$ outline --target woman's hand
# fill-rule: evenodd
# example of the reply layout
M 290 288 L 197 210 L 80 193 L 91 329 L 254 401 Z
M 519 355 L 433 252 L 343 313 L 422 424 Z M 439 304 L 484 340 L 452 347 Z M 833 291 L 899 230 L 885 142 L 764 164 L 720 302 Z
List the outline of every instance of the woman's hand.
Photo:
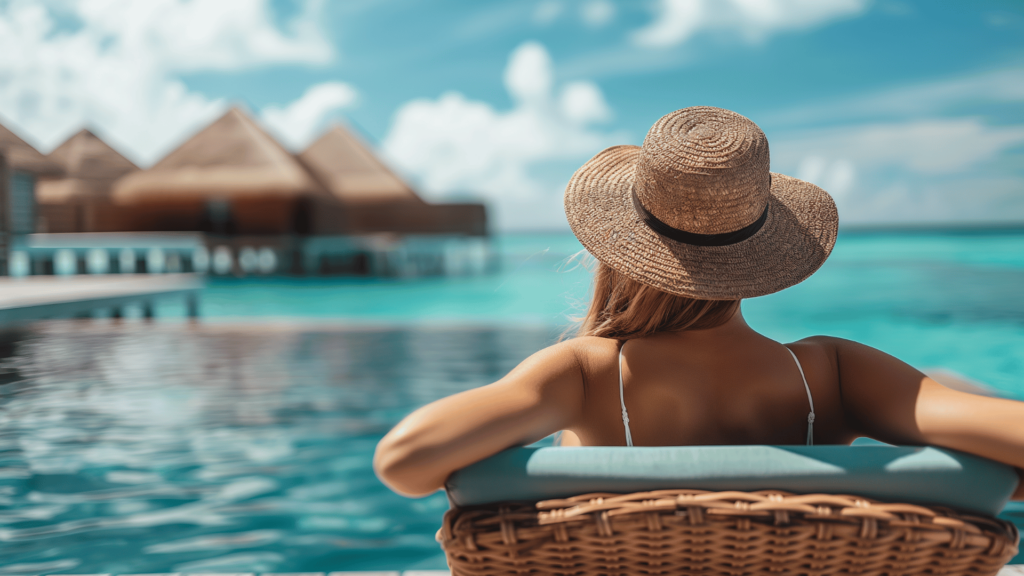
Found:
M 374 457 L 374 468 L 379 478 L 394 491 L 407 496 L 423 496 L 442 488 L 449 475 L 455 471 L 507 448 L 529 444 L 560 430 L 572 427 L 583 410 L 584 392 L 583 374 L 578 360 L 575 341 L 570 340 L 552 346 L 533 355 L 496 383 L 467 391 L 434 402 L 417 410 L 405 418 L 380 441 Z

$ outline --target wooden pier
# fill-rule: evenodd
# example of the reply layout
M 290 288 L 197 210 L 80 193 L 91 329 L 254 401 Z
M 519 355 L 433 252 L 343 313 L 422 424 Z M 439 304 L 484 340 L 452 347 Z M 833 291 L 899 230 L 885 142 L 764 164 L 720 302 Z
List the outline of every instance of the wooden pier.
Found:
M 0 325 L 32 320 L 66 318 L 89 318 L 98 310 L 109 310 L 112 318 L 122 317 L 126 306 L 139 305 L 145 318 L 153 318 L 155 301 L 170 298 L 185 299 L 187 315 L 194 318 L 198 316 L 199 293 L 203 286 L 201 279 L 193 274 L 118 274 L 114 275 L 67 276 L 33 276 L 21 278 L 0 278 Z

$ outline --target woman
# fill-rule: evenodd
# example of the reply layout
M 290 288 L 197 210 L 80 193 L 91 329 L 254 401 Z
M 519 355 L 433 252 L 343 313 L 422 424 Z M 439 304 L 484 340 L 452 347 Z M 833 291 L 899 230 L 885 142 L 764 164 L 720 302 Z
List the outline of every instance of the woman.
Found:
M 785 346 L 756 332 L 743 321 L 739 300 L 772 293 L 804 280 L 825 261 L 835 242 L 838 218 L 831 196 L 812 184 L 769 171 L 768 143 L 756 124 L 733 111 L 697 106 L 666 115 L 653 126 L 641 147 L 619 146 L 604 150 L 578 170 L 567 187 L 565 203 L 569 223 L 581 243 L 598 261 L 592 302 L 577 336 L 532 355 L 499 382 L 436 401 L 405 417 L 378 445 L 374 463 L 378 476 L 396 492 L 414 497 L 438 491 L 452 472 L 510 447 L 528 444 L 561 430 L 563 445 L 847 444 L 860 435 L 895 444 L 933 445 L 962 450 L 1024 468 L 1024 403 L 972 395 L 948 389 L 906 364 L 882 352 L 851 341 L 818 335 Z

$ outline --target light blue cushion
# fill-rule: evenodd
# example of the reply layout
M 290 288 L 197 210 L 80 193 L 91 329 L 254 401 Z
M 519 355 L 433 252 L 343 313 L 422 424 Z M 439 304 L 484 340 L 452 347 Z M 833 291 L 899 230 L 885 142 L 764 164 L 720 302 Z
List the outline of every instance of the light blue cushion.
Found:
M 997 515 L 1015 489 L 1019 478 L 1010 466 L 957 451 L 927 447 L 901 447 L 885 445 L 823 446 L 699 446 L 677 447 L 566 447 L 518 448 L 507 450 L 453 474 L 446 485 L 452 503 L 462 506 L 494 502 L 558 498 L 594 492 L 624 493 L 675 488 L 747 491 L 773 489 L 795 493 L 854 494 L 885 501 L 936 504 L 989 515 Z

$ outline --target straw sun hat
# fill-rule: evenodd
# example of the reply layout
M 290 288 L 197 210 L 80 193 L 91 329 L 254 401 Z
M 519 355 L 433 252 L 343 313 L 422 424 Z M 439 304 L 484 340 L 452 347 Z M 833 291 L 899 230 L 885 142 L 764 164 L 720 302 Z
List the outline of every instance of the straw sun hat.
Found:
M 565 207 L 569 223 L 580 242 L 595 258 L 632 279 L 669 293 L 703 299 L 736 299 L 767 295 L 803 281 L 822 265 L 835 244 L 838 220 L 835 204 L 827 192 L 808 182 L 769 172 L 769 149 L 765 135 L 755 123 L 732 111 L 710 107 L 691 107 L 665 115 L 650 129 L 642 146 L 616 146 L 602 151 L 576 171 L 565 192 Z

